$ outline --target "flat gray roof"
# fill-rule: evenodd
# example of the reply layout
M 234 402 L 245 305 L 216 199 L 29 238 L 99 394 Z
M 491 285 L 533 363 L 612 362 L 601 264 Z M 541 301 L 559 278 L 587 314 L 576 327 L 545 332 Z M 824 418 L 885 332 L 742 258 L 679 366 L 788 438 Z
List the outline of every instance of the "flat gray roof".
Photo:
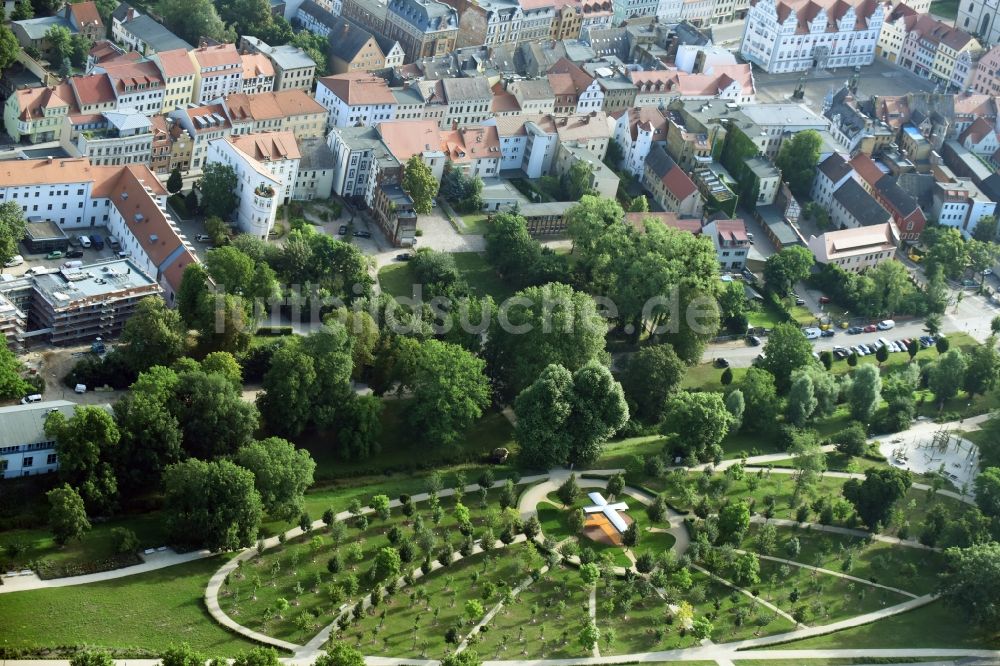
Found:
M 44 423 L 49 413 L 54 410 L 58 410 L 68 417 L 72 415 L 75 404 L 65 400 L 55 400 L 23 405 L 0 407 L 0 448 L 33 444 L 49 441 L 49 437 L 45 434 Z
M 60 226 L 51 220 L 30 217 L 26 223 L 26 234 L 28 238 L 34 241 L 38 241 L 58 239 L 67 239 L 68 237 Z
M 58 272 L 40 275 L 35 278 L 35 289 L 55 307 L 65 307 L 78 300 L 112 294 L 125 290 L 154 286 L 158 284 L 129 259 L 121 259 L 83 266 L 77 269 L 63 269 Z

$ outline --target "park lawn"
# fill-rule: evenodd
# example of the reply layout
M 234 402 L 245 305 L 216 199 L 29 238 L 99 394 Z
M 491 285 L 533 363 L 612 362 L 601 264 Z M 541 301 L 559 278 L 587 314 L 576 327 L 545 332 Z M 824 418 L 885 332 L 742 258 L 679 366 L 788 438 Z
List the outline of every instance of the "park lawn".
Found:
M 954 21 L 957 16 L 960 0 L 934 0 L 931 4 L 930 13 L 947 20 Z
M 319 482 L 345 477 L 436 468 L 444 465 L 484 461 L 495 448 L 502 447 L 514 452 L 513 425 L 498 411 L 486 411 L 453 445 L 425 446 L 416 440 L 406 418 L 406 410 L 412 403 L 412 399 L 384 400 L 381 418 L 382 431 L 379 438 L 380 448 L 378 453 L 365 460 L 356 461 L 344 460 L 338 454 L 334 433 L 309 431 L 297 439 L 297 445 L 308 450 L 317 465 L 315 476 Z
M 976 630 L 967 622 L 959 621 L 954 608 L 947 607 L 943 602 L 937 601 L 930 604 L 873 623 L 828 634 L 774 646 L 775 649 L 823 649 L 866 648 L 889 649 L 921 648 L 1000 649 L 1000 628 L 992 633 Z
M 118 558 L 113 543 L 112 530 L 119 527 L 132 530 L 136 534 L 141 548 L 159 547 L 168 543 L 163 518 L 158 511 L 149 513 L 117 518 L 104 522 L 94 522 L 91 530 L 87 531 L 82 538 L 61 547 L 55 544 L 50 529 L 17 529 L 0 533 L 0 550 L 8 544 L 18 543 L 27 547 L 23 553 L 13 558 L 6 553 L 0 558 L 8 562 L 11 568 L 24 568 L 29 567 L 48 571 L 54 577 L 82 572 L 87 573 L 138 562 L 129 562 L 124 558 Z M 94 569 L 93 565 L 106 561 L 110 566 Z M 83 571 L 76 567 L 90 567 Z M 112 560 L 120 562 L 117 566 Z
M 943 557 L 937 552 L 879 542 L 869 543 L 867 539 L 806 529 L 777 527 L 776 549 L 770 554 L 775 557 L 786 558 L 804 564 L 840 572 L 919 595 L 932 593 L 937 585 L 937 573 L 943 568 Z M 752 525 L 742 545 L 744 549 L 757 551 L 755 539 L 760 529 L 760 525 Z M 800 553 L 794 558 L 788 556 L 787 545 L 793 538 L 799 539 Z M 849 570 L 845 570 L 846 555 L 848 551 L 854 553 Z
M 858 583 L 834 576 L 766 560 L 760 560 L 760 584 L 755 586 L 763 598 L 789 614 L 794 614 L 796 610 L 807 609 L 808 614 L 804 622 L 809 625 L 822 625 L 863 614 L 908 601 L 910 597 L 883 589 Z M 800 595 L 794 603 L 789 596 L 796 589 Z
M 481 618 L 465 618 L 464 605 L 471 599 L 479 600 L 485 613 L 502 598 L 508 588 L 513 588 L 523 576 L 518 557 L 528 546 L 516 545 L 510 548 L 473 556 L 437 570 L 417 581 L 413 588 L 403 588 L 385 602 L 382 609 L 370 610 L 361 620 L 348 627 L 343 633 L 344 639 L 365 653 L 396 657 L 423 657 L 440 658 L 451 647 L 445 640 L 446 631 L 457 626 L 463 638 Z M 495 587 L 490 599 L 484 599 L 487 581 Z
M 454 513 L 455 499 L 448 496 L 441 501 L 443 511 L 440 523 L 435 525 L 428 501 L 415 503 L 416 512 L 413 518 L 404 517 L 400 508 L 394 508 L 387 522 L 369 514 L 370 523 L 362 532 L 348 522 L 344 539 L 337 545 L 328 533 L 317 531 L 299 537 L 252 559 L 235 574 L 220 594 L 220 604 L 227 613 L 245 625 L 266 634 L 300 643 L 307 642 L 320 628 L 333 620 L 341 603 L 357 601 L 372 588 L 367 576 L 377 551 L 390 544 L 386 534 L 391 526 L 399 526 L 412 538 L 410 527 L 417 514 L 436 535 L 437 543 L 432 556 L 450 539 L 455 545 L 458 527 Z M 479 498 L 468 494 L 464 497 L 478 539 L 485 523 L 486 511 Z M 335 553 L 341 557 L 342 569 L 334 575 L 327 570 L 327 563 Z M 331 598 L 328 587 L 331 583 L 340 587 L 342 593 L 337 601 Z M 498 488 L 487 494 L 488 506 L 497 506 Z M 282 598 L 293 606 L 279 616 L 276 610 Z M 420 562 L 415 558 L 413 562 L 403 563 L 403 572 L 416 568 Z M 346 594 L 349 577 L 354 579 L 355 594 Z M 316 537 L 322 541 L 314 553 L 310 543 Z
M 681 383 L 681 388 L 692 389 L 697 389 L 705 391 L 722 391 L 726 388 L 721 384 L 721 376 L 726 370 L 714 367 L 712 361 L 688 367 Z M 748 368 L 735 367 L 731 368 L 733 375 L 733 386 L 737 385 L 746 372 Z
M 569 528 L 567 519 L 568 511 L 560 506 L 557 506 L 547 502 L 542 502 L 537 505 L 538 518 L 540 522 L 543 535 L 557 543 L 575 536 Z
M 483 234 L 487 231 L 488 225 L 488 215 L 480 212 L 460 215 L 461 220 L 460 229 L 460 233 L 465 234 Z
M 645 530 L 641 530 L 638 545 L 632 549 L 637 556 L 647 552 L 655 556 L 672 548 L 676 541 L 675 537 L 671 534 L 667 532 L 650 532 Z
M 624 439 L 607 443 L 604 447 L 601 455 L 592 467 L 598 469 L 625 469 L 638 456 L 647 457 L 660 455 L 667 438 L 657 435 L 651 435 Z
M 482 254 L 477 252 L 459 252 L 452 254 L 459 272 L 468 284 L 472 293 L 478 296 L 491 296 L 498 304 L 513 293 L 513 289 L 502 280 L 496 272 L 487 262 Z M 398 262 L 381 267 L 378 273 L 379 282 L 383 291 L 396 298 L 413 296 L 414 279 L 410 265 L 406 262 Z
M 528 586 L 516 597 L 515 602 L 498 613 L 488 625 L 489 629 L 479 634 L 475 649 L 483 659 L 513 659 L 568 658 L 590 656 L 577 640 L 580 630 L 588 621 L 588 593 L 575 568 L 557 565 Z
M 225 561 L 224 557 L 217 556 L 115 580 L 85 585 L 5 594 L 0 595 L 0 626 L 4 627 L 3 647 L 51 657 L 51 651 L 68 652 L 83 646 L 112 650 L 117 656 L 158 656 L 165 648 L 185 642 L 205 656 L 231 657 L 255 645 L 229 632 L 214 622 L 204 608 L 202 599 L 209 578 Z

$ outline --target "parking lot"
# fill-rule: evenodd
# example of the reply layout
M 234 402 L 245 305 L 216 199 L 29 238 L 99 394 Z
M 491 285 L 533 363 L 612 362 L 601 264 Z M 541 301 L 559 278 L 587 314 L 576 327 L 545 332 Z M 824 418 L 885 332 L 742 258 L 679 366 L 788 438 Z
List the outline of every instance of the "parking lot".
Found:
M 71 243 L 70 250 L 80 250 L 84 256 L 68 259 L 64 257 L 56 259 L 46 259 L 44 254 L 28 254 L 24 244 L 19 244 L 17 252 L 24 258 L 24 263 L 17 266 L 2 268 L 3 273 L 17 277 L 21 276 L 29 269 L 33 267 L 59 268 L 68 260 L 81 261 L 85 264 L 116 258 L 117 252 L 105 242 L 104 248 L 99 250 L 94 247 L 84 248 Z M 69 233 L 71 240 L 80 235 L 98 234 L 105 239 L 110 235 L 105 227 L 88 228 L 76 230 Z

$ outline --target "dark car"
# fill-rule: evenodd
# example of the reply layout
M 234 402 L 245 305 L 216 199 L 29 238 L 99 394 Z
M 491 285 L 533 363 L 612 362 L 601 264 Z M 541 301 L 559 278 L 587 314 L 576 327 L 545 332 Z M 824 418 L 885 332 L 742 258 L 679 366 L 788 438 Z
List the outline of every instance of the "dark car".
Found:
M 716 358 L 714 361 L 714 366 L 717 368 L 727 368 L 731 365 L 728 360 L 724 358 Z
M 71 249 L 66 252 L 64 256 L 71 259 L 76 258 L 81 258 L 84 256 L 82 250 L 76 249 Z
M 412 259 L 413 255 L 409 253 L 396 254 L 395 259 L 398 261 L 408 261 Z
M 823 330 L 821 333 L 821 337 L 834 337 L 836 332 L 832 329 L 828 329 L 830 330 Z
M 748 335 L 746 338 L 747 343 L 751 346 L 760 346 L 762 343 L 761 339 L 755 335 Z
M 360 230 L 352 232 L 354 237 L 365 238 L 371 238 L 371 233 L 367 231 Z
M 838 359 L 844 359 L 848 357 L 850 353 L 847 349 L 843 348 L 835 348 L 833 351 L 834 356 Z
M 854 335 L 862 333 L 864 329 L 862 327 L 858 326 L 853 326 L 849 328 L 848 328 L 846 332 L 851 335 Z
M 340 225 L 338 231 L 338 235 L 346 235 L 348 229 L 347 225 Z

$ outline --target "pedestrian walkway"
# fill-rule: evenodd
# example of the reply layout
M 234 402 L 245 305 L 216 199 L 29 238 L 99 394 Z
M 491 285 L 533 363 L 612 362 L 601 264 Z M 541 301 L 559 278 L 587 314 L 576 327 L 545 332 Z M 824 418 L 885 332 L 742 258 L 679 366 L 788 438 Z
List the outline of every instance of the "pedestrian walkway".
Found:
M 4 577 L 0 590 L 0 594 L 81 585 L 117 579 L 134 575 L 141 574 L 213 556 L 213 552 L 203 550 L 181 553 L 168 549 L 163 551 L 142 555 L 143 562 L 135 565 L 101 572 L 76 576 L 50 579 L 40 579 L 36 573 L 20 576 Z

